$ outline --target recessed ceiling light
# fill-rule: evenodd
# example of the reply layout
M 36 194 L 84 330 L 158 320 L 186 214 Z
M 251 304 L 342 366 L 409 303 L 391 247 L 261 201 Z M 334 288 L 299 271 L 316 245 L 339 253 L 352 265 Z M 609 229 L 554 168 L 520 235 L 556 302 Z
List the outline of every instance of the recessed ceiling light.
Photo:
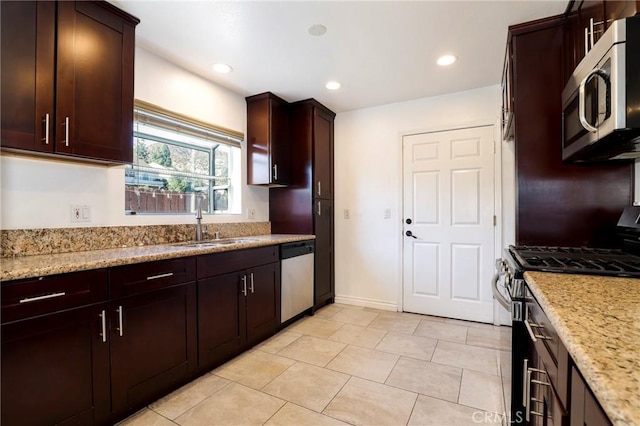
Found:
M 341 83 L 340 83 L 336 81 L 330 81 L 326 83 L 325 87 L 330 90 L 337 90 L 341 87 Z
M 452 64 L 456 62 L 457 61 L 457 57 L 453 55 L 449 54 L 441 56 L 437 59 L 437 64 L 441 66 L 447 66 Z
M 321 36 L 325 34 L 327 30 L 327 28 L 323 25 L 320 24 L 316 24 L 309 27 L 308 31 L 310 35 L 315 36 Z
M 232 71 L 232 67 L 226 64 L 220 63 L 218 63 L 213 65 L 213 70 L 218 73 L 228 73 Z

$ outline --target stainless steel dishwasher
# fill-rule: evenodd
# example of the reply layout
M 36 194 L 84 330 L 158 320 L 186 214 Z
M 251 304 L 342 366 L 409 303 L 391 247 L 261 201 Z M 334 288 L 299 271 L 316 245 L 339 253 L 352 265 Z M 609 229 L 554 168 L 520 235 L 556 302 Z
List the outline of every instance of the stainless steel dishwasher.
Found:
M 309 309 L 313 306 L 314 291 L 314 261 L 315 241 L 309 240 L 282 244 L 280 249 L 281 267 L 281 324 L 301 313 Z

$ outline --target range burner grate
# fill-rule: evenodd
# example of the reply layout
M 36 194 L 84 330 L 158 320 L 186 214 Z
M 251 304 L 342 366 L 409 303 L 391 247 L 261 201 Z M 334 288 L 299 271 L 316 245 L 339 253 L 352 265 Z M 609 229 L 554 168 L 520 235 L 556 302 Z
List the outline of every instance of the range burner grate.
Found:
M 615 249 L 572 247 L 561 247 L 511 246 L 510 250 L 524 271 L 529 270 L 535 270 L 551 272 L 576 273 L 599 275 L 620 276 L 640 277 L 640 257 Z

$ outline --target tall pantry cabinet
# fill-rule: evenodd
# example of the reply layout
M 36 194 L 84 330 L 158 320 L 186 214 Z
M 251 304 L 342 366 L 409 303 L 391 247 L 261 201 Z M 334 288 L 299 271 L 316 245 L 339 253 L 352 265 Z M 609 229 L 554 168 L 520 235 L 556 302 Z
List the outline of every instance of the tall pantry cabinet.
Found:
M 334 184 L 333 180 L 334 136 L 334 113 L 315 100 L 309 99 L 289 104 L 289 112 L 291 155 L 291 174 L 292 182 L 287 188 L 270 188 L 270 220 L 273 233 L 316 234 L 314 309 L 334 301 Z

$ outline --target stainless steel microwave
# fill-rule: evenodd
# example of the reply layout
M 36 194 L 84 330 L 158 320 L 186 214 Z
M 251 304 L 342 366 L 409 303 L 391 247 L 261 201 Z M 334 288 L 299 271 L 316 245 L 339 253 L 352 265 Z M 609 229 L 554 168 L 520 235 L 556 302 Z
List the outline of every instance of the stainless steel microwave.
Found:
M 614 21 L 608 29 L 578 65 L 562 93 L 562 160 L 580 162 L 640 158 L 640 14 L 633 17 Z

